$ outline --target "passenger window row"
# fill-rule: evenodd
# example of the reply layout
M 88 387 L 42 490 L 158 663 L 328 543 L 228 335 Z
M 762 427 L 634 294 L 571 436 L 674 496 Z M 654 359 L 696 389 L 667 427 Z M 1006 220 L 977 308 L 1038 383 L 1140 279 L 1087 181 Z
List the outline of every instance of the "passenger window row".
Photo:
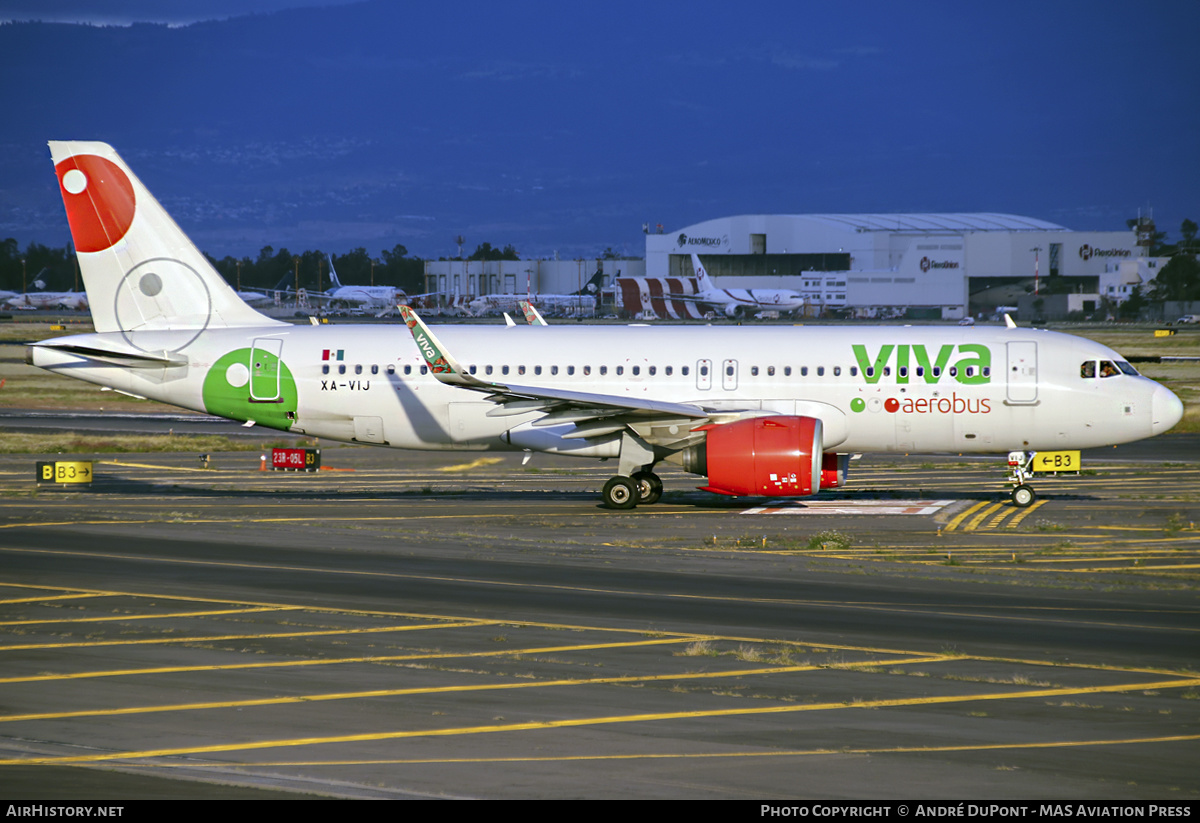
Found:
M 486 376 L 515 374 L 521 376 L 528 374 L 558 376 L 592 375 L 607 376 L 610 372 L 610 367 L 606 365 L 595 367 L 588 365 L 578 367 L 573 365 L 562 367 L 555 365 L 544 367 L 540 365 L 529 367 L 522 365 L 515 366 L 469 365 L 466 370 L 473 375 L 482 374 Z M 843 367 L 807 366 L 762 367 L 751 366 L 748 373 L 753 377 L 798 376 L 807 378 L 811 374 L 822 378 L 828 373 L 836 377 L 843 375 Z M 650 366 L 633 365 L 628 368 L 628 374 L 637 377 L 644 373 L 648 376 L 672 376 L 677 373 L 685 377 L 690 375 L 690 367 Z M 922 367 L 899 367 L 896 372 L 899 377 L 905 378 L 912 374 L 923 378 L 926 370 Z M 372 376 L 380 374 L 380 365 L 353 365 L 352 372 L 359 376 L 367 369 Z M 424 375 L 428 373 L 428 366 L 423 364 L 415 367 L 410 364 L 402 367 L 403 375 L 412 375 L 415 370 Z M 990 368 L 965 367 L 964 376 L 971 377 L 978 373 L 984 376 L 990 376 Z M 618 376 L 625 376 L 627 367 L 619 365 L 611 368 L 611 372 Z M 337 364 L 336 373 L 342 375 L 347 374 L 350 367 L 344 364 Z M 709 376 L 710 368 L 706 365 L 700 365 L 697 373 L 703 377 Z M 392 363 L 384 367 L 387 375 L 397 374 L 397 367 Z M 859 376 L 859 367 L 851 366 L 846 370 L 849 376 Z M 950 377 L 958 377 L 958 368 L 952 366 L 945 370 Z M 934 366 L 930 372 L 935 378 L 941 376 L 943 370 Z M 732 377 L 736 368 L 728 363 L 724 372 Z M 890 376 L 893 370 L 889 365 L 882 368 L 882 376 Z M 873 377 L 876 371 L 872 366 L 864 370 L 866 377 Z M 332 367 L 328 364 L 322 364 L 322 374 L 330 374 Z M 1128 373 L 1135 373 L 1127 364 L 1121 363 Z

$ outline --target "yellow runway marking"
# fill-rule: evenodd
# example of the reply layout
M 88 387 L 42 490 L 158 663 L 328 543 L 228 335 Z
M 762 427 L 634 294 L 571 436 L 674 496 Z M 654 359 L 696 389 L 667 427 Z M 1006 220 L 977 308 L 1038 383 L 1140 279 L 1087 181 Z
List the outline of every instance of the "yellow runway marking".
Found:
M 11 621 L 0 621 L 0 626 L 24 626 L 63 623 L 87 623 L 144 620 L 217 616 L 239 614 L 270 613 L 301 610 L 301 607 L 284 608 L 274 607 L 255 607 L 250 608 L 215 610 L 156 614 L 124 615 L 97 617 L 85 617 Z
M 278 571 L 300 571 L 331 575 L 365 576 L 379 578 L 464 583 L 509 588 L 639 596 L 646 593 L 634 590 L 543 584 L 527 584 L 477 578 L 460 578 L 441 576 L 408 575 L 383 572 L 361 572 L 326 568 L 300 567 L 204 560 L 189 560 L 159 557 L 151 559 L 158 563 L 192 565 L 222 568 L 245 568 Z M 979 604 L 970 604 L 959 607 L 943 607 L 939 609 L 911 608 L 900 605 L 883 606 L 876 604 L 833 601 L 819 601 L 832 609 L 867 610 L 885 613 L 951 614 L 969 617 L 973 612 L 960 610 L 977 608 Z M 817 602 L 800 599 L 738 597 L 723 597 L 687 594 L 662 595 L 671 600 L 802 605 Z M 59 550 L 0 548 L 1 551 L 69 556 L 83 554 L 90 558 L 134 559 L 145 563 L 146 557 L 85 553 Z M 250 635 L 225 638 L 174 638 L 161 640 L 127 641 L 133 643 L 176 642 L 200 642 L 213 639 L 250 639 L 272 635 Z M 991 613 L 980 615 L 991 619 L 1021 622 L 1036 621 L 1044 618 Z M 0 646 L 0 650 L 76 647 L 83 644 Z M 1118 625 L 1128 629 L 1130 625 L 1075 619 L 1070 622 L 1095 626 Z M 480 621 L 477 625 L 484 625 L 510 621 Z M 1177 631 L 1200 631 L 1186 628 Z M 371 631 L 388 631 L 388 629 L 372 629 Z
M 1081 572 L 1109 572 L 1113 571 L 1128 572 L 1156 572 L 1176 570 L 1187 570 L 1200 569 L 1200 564 L 1177 564 L 1173 565 L 1122 566 L 1106 567 L 1102 566 L 1071 569 L 1062 569 L 1058 571 Z
M 1200 685 L 1200 679 L 1190 678 L 1164 681 L 1087 687 L 1038 689 L 1015 692 L 878 700 L 849 703 L 841 702 L 747 708 L 623 715 L 449 728 L 365 733 L 318 737 L 269 740 L 71 756 L 18 758 L 0 760 L 0 765 L 52 765 L 224 753 L 304 746 L 527 731 L 708 718 L 765 716 L 817 711 L 853 710 L 903 707 L 921 705 L 944 705 L 1001 700 L 1015 700 L 1192 687 Z
M 1045 500 L 1039 500 L 1027 508 L 1012 520 L 1009 524 L 1009 528 L 1015 528 L 1027 516 L 1037 509 L 1045 505 L 1047 501 Z
M 160 768 L 208 768 L 334 766 L 469 764 L 500 763 L 547 763 L 589 761 L 672 760 L 738 758 L 775 758 L 825 755 L 917 754 L 926 753 L 971 752 L 1123 745 L 1200 741 L 1200 734 L 1153 737 L 1011 743 L 864 748 L 828 748 L 775 751 L 641 753 L 605 755 L 574 755 L 529 757 L 431 758 L 397 759 L 363 759 L 304 761 L 256 761 L 252 763 L 163 763 L 141 764 Z
M 962 528 L 965 531 L 973 531 L 988 515 L 993 513 L 1004 505 L 1003 503 L 996 503 L 982 511 L 970 520 L 968 524 Z
M 247 670 L 372 663 L 371 664 L 411 661 L 483 658 L 631 648 L 686 643 L 716 638 L 698 635 L 654 640 L 570 645 L 498 650 L 484 652 L 430 653 L 395 655 L 375 655 L 363 657 L 205 665 L 201 666 L 180 666 L 38 675 L 0 678 L 0 684 L 48 681 L 63 681 L 95 678 L 218 671 Z
M 237 601 L 218 598 L 176 595 L 158 592 L 138 592 L 114 590 L 90 590 L 71 587 L 0 582 L 0 587 L 82 593 L 89 596 L 198 602 L 288 610 L 298 609 L 309 613 L 448 622 L 432 624 L 432 628 L 481 625 L 494 625 L 497 621 L 482 622 L 455 615 L 308 606 L 286 603 Z M 869 654 L 916 655 L 923 653 L 915 650 L 805 641 L 790 641 L 741 636 L 699 635 L 687 632 L 655 631 L 656 639 L 647 643 L 704 640 L 774 644 L 783 646 L 807 648 L 815 652 L 840 651 Z M 498 623 L 528 628 L 642 635 L 646 633 L 626 628 L 566 623 L 504 620 Z M 850 604 L 840 601 L 810 599 L 787 601 L 832 608 L 841 607 L 896 610 L 909 608 L 904 604 L 864 601 Z M 999 662 L 1104 669 L 1107 667 L 1093 664 L 1050 663 L 1046 661 L 973 656 L 969 658 Z M 1195 610 L 1128 608 L 1108 608 L 1109 612 L 1134 614 L 1192 614 Z M 1073 614 L 1078 607 L 1035 607 L 1013 606 L 1023 612 Z M 964 614 L 963 609 L 977 608 L 979 603 L 951 603 L 935 614 Z M 1132 669 L 1121 667 L 1117 671 L 1137 671 L 1158 674 L 1176 674 L 1162 669 Z M 1022 615 L 1012 619 L 1046 621 L 1045 617 Z M 315 664 L 319 661 L 296 661 L 296 665 Z M 1009 607 L 996 606 L 996 612 L 1006 611 Z M 520 651 L 508 650 L 498 654 L 516 654 Z M 968 659 L 955 654 L 953 659 Z M 1101 625 L 1128 625 L 1103 623 Z
M 0 600 L 0 605 L 13 605 L 25 603 L 43 603 L 55 601 L 85 599 L 111 596 L 106 593 L 77 593 L 73 594 L 51 595 L 34 597 L 30 597 L 7 599 Z M 9 584 L 0 584 L 1 587 Z M 32 588 L 41 588 L 35 586 Z
M 488 458 L 486 457 L 475 460 L 469 463 L 446 466 L 435 469 L 435 471 L 446 473 L 461 472 L 497 464 L 503 462 L 503 458 L 492 457 Z
M 823 670 L 828 666 L 810 664 L 738 670 L 597 678 L 587 678 L 427 687 L 319 694 L 185 704 L 35 713 L 15 715 L 0 715 L 0 723 L 39 720 L 118 716 L 225 708 L 245 708 L 385 697 L 513 690 L 570 686 L 585 686 L 668 681 L 735 678 Z M 889 665 L 936 662 L 946 660 L 945 656 L 937 655 L 887 661 Z M 877 660 L 839 665 L 838 669 L 852 669 L 879 665 Z
M 252 640 L 370 634 L 493 625 L 510 622 L 495 620 L 470 620 L 457 623 L 444 623 L 413 626 L 393 626 L 353 629 L 347 628 L 330 630 L 188 637 L 167 637 L 102 641 L 33 644 L 0 646 L 0 651 L 76 648 L 92 648 L 143 645 L 198 643 L 237 640 Z
M 221 518 L 178 518 L 167 515 L 142 517 L 137 519 L 34 521 L 0 524 L 0 529 L 52 527 L 56 526 L 173 524 L 180 525 L 236 524 L 255 523 L 263 524 L 280 523 L 312 523 L 315 519 L 311 513 L 305 516 L 258 518 L 233 517 Z M 355 516 L 355 523 L 379 522 L 406 523 L 415 521 L 446 520 L 514 519 L 521 516 L 511 511 L 491 513 L 465 513 L 426 515 L 392 514 L 377 516 Z M 652 511 L 639 509 L 635 516 L 642 517 L 687 515 L 692 516 L 726 514 L 724 510 L 716 509 L 709 511 L 677 507 L 667 507 L 659 505 Z M 567 518 L 600 517 L 611 518 L 615 516 L 611 511 L 538 512 L 538 518 Z
M 159 465 L 135 463 L 115 460 L 108 461 L 94 461 L 99 465 L 109 465 L 159 470 L 169 471 L 192 472 L 197 472 L 212 475 L 215 477 L 221 474 L 219 471 L 213 469 L 178 467 L 163 465 Z
M 984 506 L 988 505 L 988 501 L 982 501 L 973 505 L 957 515 L 949 521 L 944 529 L 945 533 L 956 530 L 963 520 Z

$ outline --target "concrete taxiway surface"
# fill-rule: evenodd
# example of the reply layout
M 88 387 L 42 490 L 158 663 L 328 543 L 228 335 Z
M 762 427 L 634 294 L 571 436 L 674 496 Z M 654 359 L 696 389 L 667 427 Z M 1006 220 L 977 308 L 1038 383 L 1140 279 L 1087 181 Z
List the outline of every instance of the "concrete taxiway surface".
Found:
M 693 490 L 698 478 L 670 471 L 663 503 L 622 514 L 598 507 L 604 464 L 472 454 L 431 455 L 360 448 L 324 449 L 326 471 L 307 475 L 259 471 L 258 453 L 215 454 L 205 470 L 193 454 L 94 456 L 95 481 L 85 489 L 34 487 L 33 456 L 0 456 L 0 791 L 10 797 L 104 796 L 207 796 L 256 791 L 356 797 L 1195 798 L 1200 794 L 1200 602 L 1200 453 L 1192 436 L 1085 455 L 1084 474 L 1038 479 L 1039 505 L 1018 510 L 1006 501 L 996 459 L 867 457 L 855 464 L 847 491 L 800 502 L 722 500 Z

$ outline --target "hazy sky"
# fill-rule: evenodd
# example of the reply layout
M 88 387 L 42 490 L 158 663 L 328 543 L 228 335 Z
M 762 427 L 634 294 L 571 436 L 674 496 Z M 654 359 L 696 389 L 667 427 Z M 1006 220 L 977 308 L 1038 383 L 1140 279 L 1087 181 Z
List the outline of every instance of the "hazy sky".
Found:
M 421 256 L 453 255 L 459 233 L 469 246 L 514 244 L 525 256 L 596 254 L 607 247 L 640 256 L 644 221 L 677 229 L 702 220 L 742 213 L 997 211 L 1033 216 L 1078 229 L 1116 229 L 1145 208 L 1174 237 L 1183 218 L 1200 219 L 1200 79 L 1191 36 L 1200 29 L 1200 2 L 1166 2 L 810 2 L 451 2 L 443 4 L 225 1 L 0 0 L 0 20 L 45 19 L 50 25 L 0 24 L 0 99 L 6 114 L 0 142 L 0 236 L 60 244 L 66 228 L 44 144 L 47 139 L 99 139 L 111 142 L 202 248 L 218 256 L 254 254 L 262 245 L 343 252 L 361 244 L 374 254 L 399 242 Z M 137 20 L 169 25 L 86 29 L 67 22 L 128 23 Z

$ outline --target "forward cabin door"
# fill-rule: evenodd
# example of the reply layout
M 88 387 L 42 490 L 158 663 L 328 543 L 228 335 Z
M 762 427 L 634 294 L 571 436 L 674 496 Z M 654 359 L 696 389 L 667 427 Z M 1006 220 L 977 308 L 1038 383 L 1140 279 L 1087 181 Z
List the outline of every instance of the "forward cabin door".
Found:
M 1010 404 L 1032 404 L 1037 402 L 1037 343 L 1033 341 L 1014 341 L 1006 344 L 1007 360 L 1007 399 Z

